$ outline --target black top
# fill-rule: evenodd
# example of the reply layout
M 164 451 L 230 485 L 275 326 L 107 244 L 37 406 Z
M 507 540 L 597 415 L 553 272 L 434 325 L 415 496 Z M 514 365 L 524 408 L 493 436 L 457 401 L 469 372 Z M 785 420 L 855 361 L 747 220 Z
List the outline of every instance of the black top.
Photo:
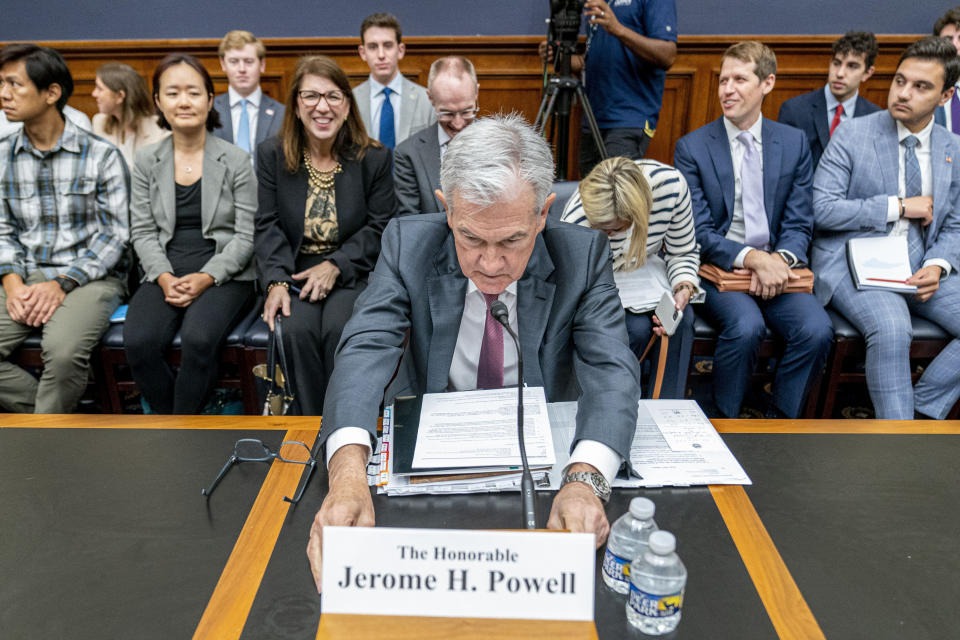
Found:
M 167 256 L 174 270 L 174 275 L 179 277 L 200 271 L 207 261 L 215 255 L 216 245 L 213 240 L 205 239 L 202 234 L 201 201 L 201 179 L 190 185 L 175 184 L 176 206 L 176 225 L 173 236 L 166 247 Z

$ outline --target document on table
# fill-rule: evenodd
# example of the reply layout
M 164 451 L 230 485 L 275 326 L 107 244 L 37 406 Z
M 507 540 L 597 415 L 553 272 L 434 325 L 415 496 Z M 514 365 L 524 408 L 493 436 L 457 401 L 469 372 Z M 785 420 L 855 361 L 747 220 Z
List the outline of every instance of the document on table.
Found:
M 639 400 L 638 419 L 630 454 L 633 467 L 641 477 L 615 478 L 613 487 L 638 487 L 689 486 L 715 484 L 753 484 L 747 475 L 694 400 Z M 551 470 L 551 489 L 558 488 L 575 430 L 576 402 L 550 404 L 550 413 L 559 462 Z
M 455 467 L 470 468 L 521 465 L 517 435 L 517 389 L 497 389 L 459 392 L 424 394 L 412 466 L 417 469 L 443 468 L 448 469 Z M 524 435 L 528 461 L 531 466 L 549 466 L 554 464 L 555 456 L 543 387 L 524 388 Z
M 655 309 L 664 292 L 670 293 L 672 289 L 667 279 L 665 262 L 658 256 L 649 256 L 644 266 L 636 270 L 624 272 L 614 272 L 614 279 L 618 289 L 623 308 L 638 311 L 645 311 Z

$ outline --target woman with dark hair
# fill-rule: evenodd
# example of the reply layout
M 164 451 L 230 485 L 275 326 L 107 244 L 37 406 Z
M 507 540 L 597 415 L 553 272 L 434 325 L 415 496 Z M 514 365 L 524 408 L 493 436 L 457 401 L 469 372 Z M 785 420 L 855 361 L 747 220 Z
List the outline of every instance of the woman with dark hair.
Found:
M 393 187 L 391 152 L 367 136 L 345 73 L 327 56 L 308 56 L 298 62 L 287 98 L 283 127 L 278 137 L 265 140 L 258 148 L 259 207 L 256 219 L 255 250 L 267 294 L 262 314 L 272 331 L 276 314 L 283 314 L 283 338 L 291 379 L 301 414 L 320 415 L 339 337 L 379 255 L 381 232 L 398 209 Z
M 144 79 L 131 66 L 121 63 L 106 63 L 97 69 L 92 95 L 97 102 L 99 113 L 94 115 L 92 123 L 94 133 L 113 143 L 121 152 L 128 166 L 132 167 L 137 150 L 161 140 L 170 134 L 159 127 L 156 114 Z
M 210 75 L 193 56 L 172 53 L 159 63 L 153 77 L 153 98 L 157 108 L 159 125 L 173 132 L 169 138 L 138 151 L 132 172 L 131 239 L 145 275 L 130 303 L 124 327 L 125 348 L 134 380 L 152 409 L 159 413 L 198 413 L 204 406 L 217 378 L 217 353 L 227 334 L 253 303 L 255 271 L 252 264 L 254 215 L 257 207 L 255 181 L 248 153 L 210 134 L 220 121 L 213 104 L 214 90 Z M 162 356 L 179 329 L 181 336 L 181 367 L 175 375 Z

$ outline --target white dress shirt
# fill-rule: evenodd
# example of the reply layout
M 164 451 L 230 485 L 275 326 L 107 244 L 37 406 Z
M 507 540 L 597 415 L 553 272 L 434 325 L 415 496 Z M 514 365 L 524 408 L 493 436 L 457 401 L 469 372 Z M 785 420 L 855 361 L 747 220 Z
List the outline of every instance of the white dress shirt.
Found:
M 448 391 L 476 390 L 477 369 L 487 314 L 486 302 L 483 295 L 472 281 L 468 280 L 463 313 L 448 377 Z M 609 483 L 617 473 L 622 461 L 620 455 L 606 445 L 593 440 L 580 440 L 573 450 L 568 465 L 576 463 L 587 463 L 598 469 Z M 328 465 L 332 456 L 339 448 L 348 444 L 370 445 L 369 432 L 362 428 L 344 427 L 337 430 L 328 437 L 326 444 Z M 504 330 L 504 386 L 516 385 L 518 373 L 516 348 L 509 334 Z M 520 327 L 517 312 L 517 284 L 514 280 L 497 298 L 507 306 L 510 325 L 517 333 Z
M 380 126 L 380 117 L 384 100 L 383 89 L 388 86 L 391 90 L 390 98 L 394 113 L 394 131 L 396 136 L 399 129 L 400 114 L 402 103 L 402 75 L 398 72 L 387 86 L 376 81 L 371 74 L 369 78 L 370 84 L 370 108 L 372 131 L 368 133 L 375 138 L 379 138 Z
M 918 143 L 914 148 L 921 174 L 921 196 L 933 196 L 933 179 L 931 161 L 931 135 L 934 125 L 934 120 L 932 117 L 926 127 L 915 135 L 901 123 L 897 120 L 898 144 L 898 196 L 890 196 L 888 200 L 888 208 L 887 221 L 895 223 L 888 236 L 907 236 L 910 223 L 909 218 L 900 218 L 900 211 L 899 198 L 905 197 L 905 146 L 901 143 L 907 136 L 914 135 L 918 138 Z M 923 267 L 935 265 L 943 269 L 943 276 L 949 275 L 951 267 L 947 261 L 940 259 L 931 259 L 923 262 Z
M 824 90 L 826 99 L 827 119 L 828 127 L 832 123 L 837 105 L 842 104 L 844 110 L 841 116 L 841 124 L 855 116 L 855 111 L 858 94 L 856 91 L 852 97 L 841 103 L 835 97 L 831 91 L 829 85 L 825 85 Z
M 256 136 L 260 102 L 263 94 L 259 85 L 251 94 L 246 97 L 247 103 L 247 111 L 249 123 L 249 148 L 252 156 L 256 149 Z M 236 92 L 233 87 L 228 87 L 228 98 L 231 111 L 231 116 L 232 132 L 234 143 L 239 146 L 238 136 L 243 96 Z

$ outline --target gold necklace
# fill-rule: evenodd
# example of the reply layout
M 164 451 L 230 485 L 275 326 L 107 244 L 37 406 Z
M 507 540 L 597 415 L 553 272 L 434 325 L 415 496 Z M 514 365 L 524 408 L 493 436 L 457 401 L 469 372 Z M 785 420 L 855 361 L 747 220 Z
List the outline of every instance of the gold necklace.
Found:
M 306 168 L 311 182 L 320 189 L 325 190 L 333 189 L 336 174 L 342 173 L 342 166 L 338 161 L 333 169 L 326 171 L 321 171 L 312 164 L 309 153 L 306 149 L 303 155 Z

